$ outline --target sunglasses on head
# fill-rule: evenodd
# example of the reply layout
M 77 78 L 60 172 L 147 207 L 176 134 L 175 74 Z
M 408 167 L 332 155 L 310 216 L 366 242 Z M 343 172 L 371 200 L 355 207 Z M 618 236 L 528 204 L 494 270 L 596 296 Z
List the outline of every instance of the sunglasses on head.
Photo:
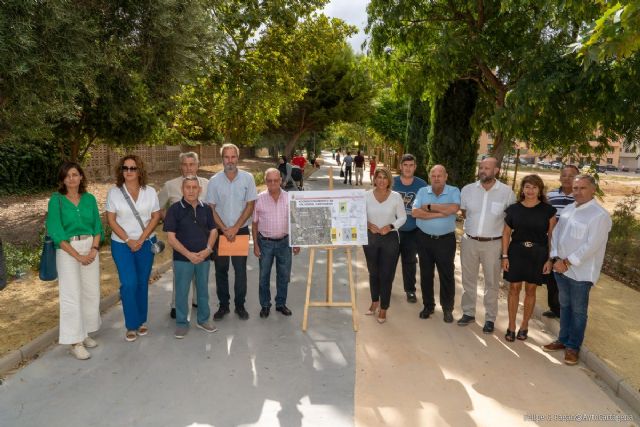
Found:
M 136 166 L 130 167 L 126 166 L 122 166 L 121 169 L 124 172 L 128 172 L 126 171 L 133 172 L 134 172 L 138 170 L 138 167 Z
M 199 177 L 190 175 L 190 176 L 183 177 L 183 181 L 198 181 L 198 178 Z

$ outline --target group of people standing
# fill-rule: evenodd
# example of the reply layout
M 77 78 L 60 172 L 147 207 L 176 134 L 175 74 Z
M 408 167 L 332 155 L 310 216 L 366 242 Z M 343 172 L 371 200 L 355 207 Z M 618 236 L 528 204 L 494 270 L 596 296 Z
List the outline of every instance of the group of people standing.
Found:
M 260 317 L 268 317 L 271 305 L 270 286 L 271 267 L 275 259 L 277 274 L 276 310 L 289 317 L 292 313 L 286 303 L 291 264 L 291 253 L 299 253 L 299 248 L 289 248 L 287 235 L 288 199 L 281 187 L 282 179 L 279 170 L 271 167 L 265 174 L 268 191 L 257 194 L 254 178 L 250 173 L 238 169 L 239 148 L 232 144 L 225 144 L 221 150 L 223 170 L 210 180 L 197 176 L 199 162 L 197 153 L 181 153 L 180 159 L 181 176 L 166 182 L 158 194 L 148 183 L 144 162 L 138 156 L 128 155 L 120 159 L 116 168 L 116 185 L 109 190 L 106 203 L 106 218 L 111 231 L 111 252 L 118 271 L 120 290 L 126 330 L 125 340 L 131 342 L 148 333 L 148 285 L 155 254 L 161 250 L 154 231 L 160 220 L 164 221 L 163 229 L 173 250 L 174 284 L 170 316 L 176 319 L 175 338 L 183 338 L 189 331 L 190 298 L 189 293 L 193 283 L 192 305 L 197 308 L 196 326 L 209 333 L 218 330 L 211 320 L 208 291 L 210 260 L 215 264 L 216 288 L 219 306 L 212 319 L 219 320 L 230 312 L 229 269 L 232 264 L 235 272 L 234 294 L 235 313 L 243 320 L 250 318 L 245 306 L 247 288 L 246 255 L 221 256 L 216 253 L 221 237 L 233 243 L 238 236 L 248 236 L 251 221 L 255 237 L 254 252 L 260 260 Z M 86 174 L 78 163 L 66 162 L 61 166 L 58 177 L 59 187 L 49 201 L 46 225 L 57 249 L 56 254 L 60 294 L 60 344 L 69 344 L 72 355 L 81 360 L 90 358 L 88 350 L 99 344 L 89 334 L 97 331 L 101 324 L 99 311 L 100 293 L 99 246 L 104 234 L 96 199 L 86 189 Z
M 420 285 L 423 307 L 418 317 L 428 320 L 435 312 L 434 273 L 437 268 L 444 323 L 453 323 L 455 288 L 456 216 L 461 211 L 465 223 L 460 245 L 463 289 L 461 327 L 475 322 L 480 264 L 483 270 L 485 319 L 483 332 L 491 335 L 498 312 L 498 295 L 500 275 L 509 283 L 507 341 L 526 340 L 538 285 L 549 285 L 549 317 L 560 316 L 560 333 L 558 340 L 543 347 L 545 351 L 565 350 L 565 363 L 575 365 L 586 327 L 588 296 L 599 275 L 611 222 L 609 215 L 594 199 L 596 184 L 592 176 L 579 174 L 576 166 L 566 165 L 561 172 L 561 187 L 546 196 L 544 183 L 538 175 L 528 175 L 522 180 L 517 198 L 509 188 L 498 180 L 499 164 L 493 157 L 480 161 L 477 181 L 460 189 L 447 184 L 448 173 L 442 164 L 430 168 L 429 184 L 415 175 L 416 158 L 406 153 L 400 161 L 400 175 L 394 178 L 386 167 L 373 171 L 373 188 L 366 193 L 368 244 L 363 247 L 368 267 L 372 302 L 366 314 L 374 316 L 380 324 L 386 322 L 397 263 L 400 258 L 406 301 L 416 303 L 417 257 L 420 267 Z M 174 290 L 170 315 L 176 319 L 175 338 L 183 338 L 189 332 L 190 301 L 197 310 L 196 326 L 209 333 L 218 330 L 210 316 L 208 281 L 210 261 L 214 261 L 218 308 L 212 318 L 221 321 L 230 311 L 229 267 L 234 265 L 234 311 L 242 321 L 250 318 L 245 306 L 247 287 L 247 255 L 221 256 L 218 251 L 221 238 L 231 243 L 253 234 L 255 256 L 259 258 L 259 284 L 260 318 L 268 318 L 272 304 L 270 284 L 272 265 L 276 265 L 275 310 L 288 317 L 293 313 L 286 305 L 292 258 L 300 249 L 289 246 L 288 231 L 289 204 L 280 169 L 270 168 L 264 173 L 267 190 L 258 195 L 252 174 L 238 169 L 239 148 L 231 143 L 221 147 L 223 170 L 210 180 L 197 176 L 199 164 L 197 153 L 180 154 L 181 176 L 166 182 L 158 194 L 148 183 L 143 161 L 135 155 L 127 155 L 117 163 L 116 185 L 107 192 L 106 218 L 111 230 L 111 252 L 118 271 L 126 330 L 125 339 L 129 342 L 147 334 L 148 284 L 157 244 L 154 230 L 161 219 L 173 250 Z M 95 197 L 87 192 L 85 171 L 76 163 L 64 163 L 59 172 L 59 189 L 49 200 L 47 228 L 55 243 L 60 293 L 60 344 L 70 344 L 72 354 L 80 360 L 91 357 L 87 349 L 99 344 L 89 335 L 99 329 L 99 245 L 104 235 Z M 521 287 L 525 288 L 524 312 L 517 333 L 515 325 Z
M 358 150 L 355 157 L 351 156 L 351 152 L 347 150 L 346 154 L 341 163 L 340 158 L 340 151 L 335 156 L 336 162 L 341 168 L 342 173 L 344 176 L 343 184 L 347 184 L 352 185 L 352 175 L 355 174 L 355 185 L 363 186 L 363 182 L 365 163 L 366 159 L 360 150 Z M 371 156 L 369 160 L 369 176 L 371 184 L 374 185 L 374 175 L 376 168 L 376 156 Z
M 561 172 L 561 187 L 545 196 L 545 184 L 538 175 L 527 175 L 522 179 L 517 197 L 510 188 L 496 179 L 499 173 L 499 164 L 495 158 L 485 158 L 478 165 L 478 180 L 461 189 L 446 184 L 448 175 L 444 166 L 436 164 L 429 172 L 429 184 L 415 175 L 416 159 L 410 154 L 405 154 L 400 161 L 400 175 L 392 179 L 388 170 L 380 168 L 374 174 L 374 188 L 366 195 L 369 242 L 364 248 L 368 266 L 372 302 L 367 314 L 376 315 L 380 324 L 386 321 L 395 269 L 400 258 L 407 302 L 416 303 L 416 275 L 418 261 L 420 266 L 420 284 L 423 308 L 418 314 L 421 319 L 429 319 L 435 312 L 434 283 L 434 269 L 438 271 L 440 291 L 439 298 L 444 322 L 452 324 L 455 293 L 454 262 L 456 247 L 456 218 L 459 211 L 464 219 L 460 248 L 463 292 L 462 299 L 462 316 L 456 323 L 463 327 L 475 322 L 480 264 L 483 270 L 485 319 L 482 330 L 487 334 L 493 333 L 498 312 L 498 297 L 500 276 L 509 283 L 508 304 L 508 325 L 504 339 L 510 342 L 528 339 L 528 323 L 535 307 L 537 286 L 548 284 L 550 309 L 543 315 L 560 318 L 560 334 L 558 340 L 542 347 L 546 351 L 565 350 L 565 363 L 572 365 L 578 363 L 578 353 L 583 340 L 587 317 L 588 293 L 599 277 L 611 223 L 610 215 L 594 200 L 597 184 L 591 175 L 579 175 L 576 166 L 566 165 Z M 520 295 L 523 285 L 525 289 L 524 312 L 516 333 L 516 320 Z

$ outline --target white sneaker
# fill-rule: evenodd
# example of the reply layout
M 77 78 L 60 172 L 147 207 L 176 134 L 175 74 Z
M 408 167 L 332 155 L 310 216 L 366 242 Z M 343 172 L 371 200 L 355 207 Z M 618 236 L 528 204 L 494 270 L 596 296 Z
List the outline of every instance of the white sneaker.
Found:
M 94 339 L 89 336 L 88 336 L 84 339 L 83 344 L 85 348 L 94 348 L 98 346 L 98 344 Z
M 80 344 L 76 344 L 72 345 L 70 350 L 73 355 L 74 355 L 76 359 L 81 360 L 85 360 L 90 358 L 91 356 L 89 352 L 87 351 L 82 343 L 78 343 Z

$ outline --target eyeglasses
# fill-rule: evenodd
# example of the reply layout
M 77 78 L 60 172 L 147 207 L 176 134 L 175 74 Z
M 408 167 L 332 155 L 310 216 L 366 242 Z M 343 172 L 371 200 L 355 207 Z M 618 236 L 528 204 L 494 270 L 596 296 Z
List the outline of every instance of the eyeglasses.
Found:
M 132 167 L 122 166 L 121 169 L 124 172 L 134 172 L 138 170 L 138 167 L 134 166 Z
M 183 181 L 187 181 L 190 180 L 194 181 L 198 181 L 198 177 L 197 176 L 193 176 L 192 175 L 184 177 L 183 176 Z

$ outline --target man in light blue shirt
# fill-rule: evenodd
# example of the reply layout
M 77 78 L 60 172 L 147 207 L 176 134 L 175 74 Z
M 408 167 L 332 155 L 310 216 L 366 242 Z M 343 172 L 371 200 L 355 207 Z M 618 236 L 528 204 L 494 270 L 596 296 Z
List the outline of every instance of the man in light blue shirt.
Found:
M 221 149 L 224 171 L 215 175 L 209 182 L 205 201 L 213 207 L 214 219 L 221 239 L 223 234 L 229 241 L 233 242 L 236 235 L 249 235 L 249 221 L 253 211 L 257 193 L 254 178 L 250 173 L 238 169 L 239 151 L 238 147 L 232 144 L 224 144 Z M 229 262 L 233 264 L 235 276 L 234 293 L 235 312 L 242 320 L 247 320 L 249 315 L 244 306 L 247 289 L 246 256 L 220 256 L 216 255 L 214 260 L 216 273 L 216 290 L 220 305 L 218 310 L 214 315 L 214 320 L 220 320 L 230 312 L 229 308 L 230 298 L 228 278 Z
M 421 288 L 424 307 L 419 316 L 423 319 L 428 319 L 435 309 L 434 288 L 434 267 L 438 270 L 440 285 L 440 304 L 443 310 L 444 322 L 449 323 L 453 322 L 453 312 L 455 294 L 454 261 L 456 246 L 455 230 L 456 226 L 456 215 L 460 206 L 460 191 L 457 187 L 446 185 L 448 175 L 444 166 L 436 165 L 430 170 L 429 177 L 430 185 L 419 190 L 413 205 L 412 215 L 416 220 L 416 224 L 419 230 L 417 237 L 418 241 L 418 250 L 421 278 Z

